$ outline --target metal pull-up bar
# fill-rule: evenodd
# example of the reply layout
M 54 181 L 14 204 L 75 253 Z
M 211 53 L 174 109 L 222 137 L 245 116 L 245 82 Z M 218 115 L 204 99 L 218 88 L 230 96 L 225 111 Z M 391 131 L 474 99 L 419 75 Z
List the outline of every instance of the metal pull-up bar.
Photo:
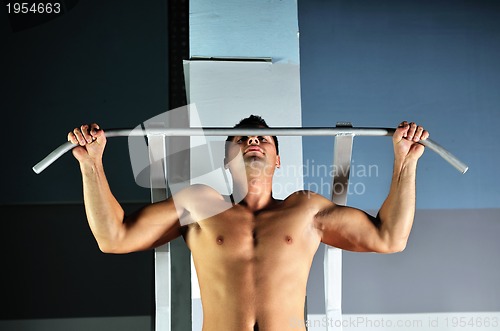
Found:
M 361 136 L 392 136 L 396 129 L 390 128 L 320 127 L 290 127 L 268 128 L 226 128 L 204 127 L 202 128 L 162 128 L 132 129 L 112 129 L 106 130 L 106 137 L 145 136 L 247 136 L 256 135 L 279 136 L 340 136 L 344 135 Z M 448 151 L 438 144 L 430 139 L 418 141 L 419 143 L 427 147 L 435 152 L 459 171 L 463 174 L 468 170 L 468 166 Z M 32 168 L 35 173 L 40 173 L 64 154 L 78 145 L 66 142 L 54 150 Z

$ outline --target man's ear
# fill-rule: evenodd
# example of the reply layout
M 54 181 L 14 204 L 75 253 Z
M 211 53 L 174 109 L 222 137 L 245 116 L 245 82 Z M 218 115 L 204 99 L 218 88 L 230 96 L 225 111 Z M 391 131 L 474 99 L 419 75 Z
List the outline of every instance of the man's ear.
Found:
M 280 156 L 278 155 L 277 154 L 276 161 L 276 168 L 280 168 L 281 164 Z

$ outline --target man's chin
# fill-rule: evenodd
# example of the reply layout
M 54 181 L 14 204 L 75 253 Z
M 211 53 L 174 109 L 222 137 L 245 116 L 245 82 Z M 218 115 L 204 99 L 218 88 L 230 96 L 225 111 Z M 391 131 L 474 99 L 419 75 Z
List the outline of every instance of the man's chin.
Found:
M 265 160 L 262 154 L 260 155 L 245 155 L 244 159 L 246 163 L 253 163 L 255 162 L 264 163 Z
M 254 157 L 252 158 L 245 159 L 245 164 L 247 171 L 247 175 L 254 176 L 258 176 L 264 174 L 268 175 L 272 175 L 275 167 L 271 164 L 269 164 L 265 158 Z

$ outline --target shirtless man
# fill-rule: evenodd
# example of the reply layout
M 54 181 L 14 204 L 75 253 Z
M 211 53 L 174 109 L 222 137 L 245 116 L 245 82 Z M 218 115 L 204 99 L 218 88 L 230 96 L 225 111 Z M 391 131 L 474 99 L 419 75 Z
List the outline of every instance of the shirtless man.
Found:
M 225 161 L 233 177 L 233 201 L 241 201 L 234 204 L 210 187 L 198 185 L 188 187 L 167 200 L 148 205 L 132 215 L 127 216 L 109 188 L 104 171 L 102 157 L 106 143 L 105 133 L 95 124 L 81 126 L 68 134 L 68 140 L 79 145 L 73 149 L 73 154 L 79 162 L 83 179 L 84 201 L 89 224 L 101 250 L 106 253 L 124 253 L 152 249 L 182 235 L 192 253 L 199 281 L 203 308 L 203 331 L 264 331 L 305 330 L 305 325 L 296 325 L 303 319 L 307 280 L 314 255 L 321 242 L 345 250 L 364 252 L 392 253 L 404 250 L 412 226 L 415 209 L 415 182 L 417 163 L 425 148 L 417 142 L 428 138 L 429 133 L 414 123 L 402 122 L 393 136 L 394 166 L 390 191 L 377 216 L 373 217 L 358 209 L 336 205 L 321 195 L 306 191 L 296 192 L 284 200 L 273 199 L 272 184 L 274 169 L 280 166 L 277 139 L 270 136 L 228 137 Z M 260 117 L 251 116 L 236 126 L 253 127 L 268 127 Z M 229 162 L 239 156 L 242 162 Z

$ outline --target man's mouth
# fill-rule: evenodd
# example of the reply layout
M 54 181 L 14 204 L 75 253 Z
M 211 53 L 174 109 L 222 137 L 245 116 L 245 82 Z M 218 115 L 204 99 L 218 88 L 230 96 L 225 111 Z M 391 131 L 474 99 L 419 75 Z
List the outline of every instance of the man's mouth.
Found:
M 246 154 L 250 152 L 258 152 L 263 154 L 262 148 L 261 150 L 259 147 L 251 147 L 247 148 L 244 152 L 244 154 Z

